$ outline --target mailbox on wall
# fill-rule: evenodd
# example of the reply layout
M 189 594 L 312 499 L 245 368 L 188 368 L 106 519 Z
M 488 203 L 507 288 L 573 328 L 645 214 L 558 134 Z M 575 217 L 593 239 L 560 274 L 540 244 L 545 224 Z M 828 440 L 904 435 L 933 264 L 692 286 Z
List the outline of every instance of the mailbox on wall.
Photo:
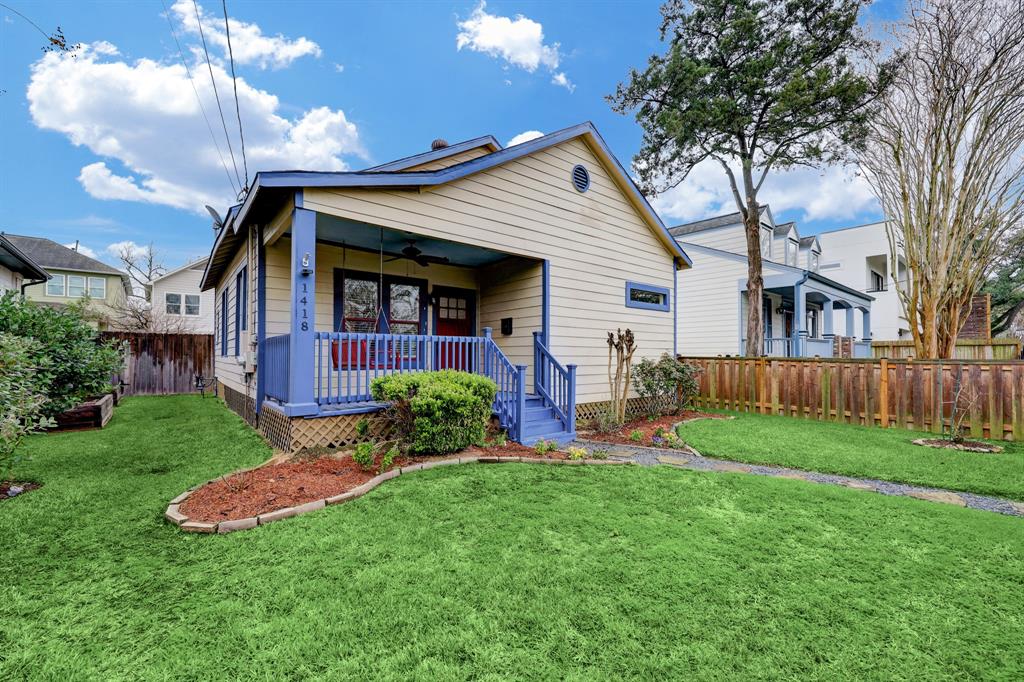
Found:
M 502 336 L 510 336 L 513 332 L 513 317 L 501 318 L 500 329 Z

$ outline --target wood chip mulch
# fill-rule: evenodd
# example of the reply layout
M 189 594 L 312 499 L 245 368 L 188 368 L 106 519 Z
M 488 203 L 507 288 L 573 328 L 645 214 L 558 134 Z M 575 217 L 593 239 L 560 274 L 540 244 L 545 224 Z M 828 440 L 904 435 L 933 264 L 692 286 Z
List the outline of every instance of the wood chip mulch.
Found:
M 380 462 L 379 455 L 373 468 L 364 471 L 347 453 L 332 453 L 316 457 L 300 457 L 282 463 L 270 464 L 251 471 L 230 475 L 207 484 L 193 491 L 180 507 L 180 512 L 191 520 L 212 523 L 246 518 L 339 495 L 365 483 L 377 475 Z M 472 447 L 450 456 L 427 456 L 403 457 L 395 460 L 394 467 L 401 467 L 433 460 L 455 457 L 527 457 L 558 459 L 567 459 L 566 453 L 558 451 L 540 455 L 532 448 L 508 441 L 503 445 L 484 448 Z
M 636 419 L 624 425 L 619 431 L 611 433 L 603 433 L 596 431 L 587 431 L 585 435 L 588 440 L 629 445 L 650 445 L 652 438 L 659 428 L 668 433 L 677 423 L 695 419 L 728 419 L 727 415 L 714 414 L 685 410 L 676 414 L 663 416 L 652 420 L 645 418 Z M 631 440 L 630 436 L 635 431 L 639 431 L 642 437 L 640 441 Z
M 1003 451 L 1002 447 L 980 441 L 969 440 L 965 440 L 958 443 L 947 439 L 919 439 L 912 441 L 913 444 L 927 447 L 956 450 L 968 452 L 987 453 L 999 453 Z

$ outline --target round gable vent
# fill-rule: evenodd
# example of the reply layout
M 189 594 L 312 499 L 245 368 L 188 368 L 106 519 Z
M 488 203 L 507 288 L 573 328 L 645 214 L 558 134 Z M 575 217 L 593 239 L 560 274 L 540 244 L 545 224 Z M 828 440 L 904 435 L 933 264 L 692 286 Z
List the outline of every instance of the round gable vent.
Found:
M 589 188 L 590 182 L 590 175 L 587 169 L 581 165 L 576 165 L 572 170 L 571 176 L 573 185 L 577 191 L 583 193 Z

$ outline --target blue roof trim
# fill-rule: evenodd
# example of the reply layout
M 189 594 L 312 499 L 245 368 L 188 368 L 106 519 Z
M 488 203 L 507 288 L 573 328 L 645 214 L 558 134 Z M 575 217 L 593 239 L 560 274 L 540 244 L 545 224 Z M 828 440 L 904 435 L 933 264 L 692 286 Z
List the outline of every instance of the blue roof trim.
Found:
M 664 246 L 674 255 L 677 269 L 681 264 L 692 267 L 692 261 L 675 239 L 626 171 L 592 123 L 588 121 L 549 134 L 472 160 L 434 171 L 388 172 L 367 173 L 362 172 L 270 171 L 258 173 L 239 211 L 233 217 L 235 223 L 242 224 L 261 188 L 340 187 L 417 187 L 442 185 L 582 136 L 587 136 L 609 161 L 613 171 L 624 181 L 623 191 L 633 199 L 652 226 L 660 232 Z
M 461 142 L 439 149 L 421 153 L 362 170 L 360 173 L 391 172 L 445 158 L 449 156 L 482 146 L 489 146 L 494 151 L 500 151 L 504 147 L 491 135 L 486 135 Z

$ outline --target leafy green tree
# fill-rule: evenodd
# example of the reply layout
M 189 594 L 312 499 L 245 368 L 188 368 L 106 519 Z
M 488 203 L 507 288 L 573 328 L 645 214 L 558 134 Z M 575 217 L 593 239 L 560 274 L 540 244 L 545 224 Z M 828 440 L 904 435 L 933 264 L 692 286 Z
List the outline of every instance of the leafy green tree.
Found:
M 48 368 L 48 362 L 38 356 L 39 344 L 32 339 L 0 332 L 0 483 L 6 481 L 20 458 L 17 453 L 18 447 L 26 435 L 51 425 L 51 420 L 43 416 L 43 407 L 46 401 L 45 386 L 42 376 Z
M 758 193 L 771 170 L 842 162 L 864 139 L 869 107 L 886 84 L 885 69 L 866 66 L 879 47 L 865 36 L 857 22 L 864 0 L 669 0 L 662 8 L 661 40 L 669 42 L 665 54 L 651 56 L 644 71 L 631 70 L 629 81 L 620 85 L 609 101 L 620 114 L 633 111 L 644 130 L 644 141 L 633 165 L 646 193 L 658 193 L 680 184 L 697 164 L 710 159 L 721 165 L 745 224 L 748 259 L 747 354 L 760 356 L 764 342 L 760 304 L 763 294 Z

